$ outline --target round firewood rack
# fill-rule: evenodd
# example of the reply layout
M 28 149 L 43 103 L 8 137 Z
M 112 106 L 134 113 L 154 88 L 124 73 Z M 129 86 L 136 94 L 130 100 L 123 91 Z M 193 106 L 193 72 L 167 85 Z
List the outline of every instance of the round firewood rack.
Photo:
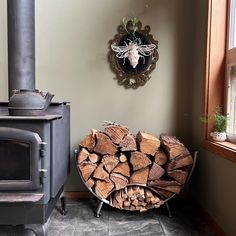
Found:
M 97 210 L 96 210 L 94 215 L 99 218 L 102 215 L 100 214 L 104 203 L 109 205 L 110 206 L 114 207 L 107 198 L 115 192 L 120 190 L 113 190 L 111 191 L 106 199 L 102 198 L 101 198 L 94 192 L 92 188 L 90 188 L 86 185 L 79 168 L 77 168 L 77 171 L 83 182 L 89 191 L 97 198 L 99 203 L 98 204 Z M 169 217 L 173 217 L 172 216 L 171 210 L 169 206 L 168 201 L 172 199 L 177 193 L 173 193 L 170 197 L 166 198 L 162 196 L 159 192 L 150 186 L 148 186 L 141 184 L 128 184 L 125 188 L 133 186 L 137 186 L 141 187 L 145 189 L 148 189 L 157 195 L 160 199 L 160 206 L 165 204 Z M 195 168 L 198 154 L 198 151 L 195 151 L 193 155 L 193 161 L 192 166 L 187 179 L 185 183 L 182 187 L 182 190 L 184 187 L 189 181 L 192 175 Z M 77 159 L 79 151 L 80 150 L 76 149 L 74 151 L 74 159 L 76 166 L 77 164 Z M 122 208 L 119 210 L 126 210 L 128 209 Z

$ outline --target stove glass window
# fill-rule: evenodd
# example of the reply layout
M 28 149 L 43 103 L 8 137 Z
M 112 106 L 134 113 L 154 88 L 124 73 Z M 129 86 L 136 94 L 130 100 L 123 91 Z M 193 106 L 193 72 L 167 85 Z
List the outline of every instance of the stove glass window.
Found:
M 30 145 L 27 143 L 15 141 L 5 140 L 0 140 L 0 181 L 3 180 L 30 180 Z

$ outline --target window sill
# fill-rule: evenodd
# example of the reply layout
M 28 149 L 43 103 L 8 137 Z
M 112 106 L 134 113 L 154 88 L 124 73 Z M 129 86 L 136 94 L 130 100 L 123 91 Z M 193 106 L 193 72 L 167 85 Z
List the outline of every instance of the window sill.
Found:
M 224 142 L 214 142 L 209 140 L 205 140 L 202 145 L 203 148 L 211 152 L 220 156 L 221 157 L 236 163 L 236 144 L 231 143 L 226 141 Z

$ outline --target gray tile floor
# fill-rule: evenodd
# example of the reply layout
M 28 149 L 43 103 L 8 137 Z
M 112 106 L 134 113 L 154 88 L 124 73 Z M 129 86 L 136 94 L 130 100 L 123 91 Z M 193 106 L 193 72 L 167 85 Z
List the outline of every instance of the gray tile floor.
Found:
M 99 218 L 95 218 L 93 212 L 97 205 L 97 201 L 94 199 L 88 200 L 68 201 L 67 206 L 68 212 L 66 216 L 62 216 L 57 210 L 54 210 L 49 221 L 48 236 L 104 236 L 108 235 L 113 236 L 138 236 L 140 235 L 153 236 L 210 236 L 215 235 L 206 223 L 201 214 L 196 208 L 187 201 L 180 199 L 173 199 L 170 203 L 173 215 L 173 217 L 169 218 L 164 206 L 158 209 L 149 210 L 148 212 L 141 213 L 117 210 L 108 206 L 104 206 L 102 210 L 102 216 Z M 0 229 L 0 236 L 31 236 L 36 235 L 30 230 L 25 230 L 19 227 L 1 226 Z

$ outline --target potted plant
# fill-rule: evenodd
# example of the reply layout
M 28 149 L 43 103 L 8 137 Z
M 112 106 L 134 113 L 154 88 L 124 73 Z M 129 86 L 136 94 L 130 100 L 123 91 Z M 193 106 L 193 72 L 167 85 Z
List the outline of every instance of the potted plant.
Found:
M 213 132 L 210 133 L 211 138 L 215 141 L 221 142 L 226 140 L 227 138 L 226 134 L 226 130 L 227 126 L 228 118 L 227 116 L 223 115 L 220 107 L 217 107 L 215 112 L 213 116 L 214 122 L 214 128 Z M 201 117 L 201 121 L 206 122 L 207 122 L 208 119 Z

